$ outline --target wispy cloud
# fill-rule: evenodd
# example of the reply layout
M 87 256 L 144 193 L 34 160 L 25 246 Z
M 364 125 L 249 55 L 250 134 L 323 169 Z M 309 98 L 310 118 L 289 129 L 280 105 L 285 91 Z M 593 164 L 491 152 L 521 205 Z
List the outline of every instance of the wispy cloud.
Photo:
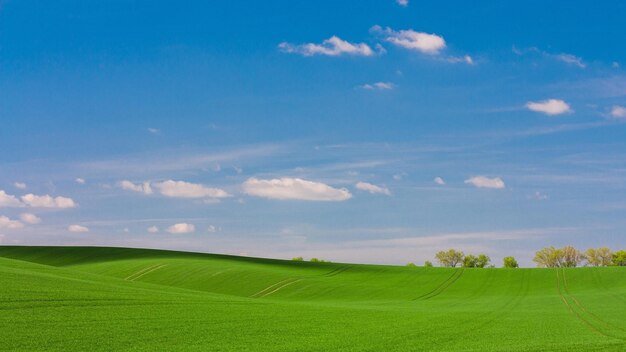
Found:
M 494 178 L 490 178 L 485 176 L 476 176 L 468 179 L 463 182 L 472 185 L 478 188 L 504 189 L 505 185 L 504 181 L 498 177 Z
M 407 7 L 409 4 L 409 0 L 396 0 L 396 3 L 401 6 L 403 7 Z
M 160 182 L 154 182 L 144 181 L 146 182 L 136 184 L 127 180 L 123 180 L 118 183 L 118 186 L 122 189 L 144 194 L 149 195 L 154 193 L 153 188 L 157 189 L 160 194 L 167 197 L 176 198 L 192 198 L 196 199 L 207 198 L 212 198 L 217 199 L 230 197 L 231 195 L 223 189 L 208 187 L 201 184 L 197 184 L 184 181 L 167 180 Z
M 352 43 L 335 36 L 333 36 L 325 40 L 320 44 L 313 43 L 297 44 L 283 42 L 278 45 L 280 51 L 287 53 L 299 54 L 305 56 L 313 56 L 317 55 L 330 56 L 339 56 L 343 55 L 358 56 L 372 56 L 376 53 L 370 46 L 364 43 Z
M 75 224 L 68 226 L 67 230 L 70 232 L 75 233 L 84 233 L 89 232 L 89 228 L 81 225 Z
M 448 62 L 453 63 L 464 63 L 470 65 L 474 65 L 474 59 L 469 55 L 464 55 L 459 57 L 455 56 L 451 56 L 444 59 Z
M 521 49 L 514 46 L 512 50 L 516 55 L 523 56 L 527 54 L 533 54 L 553 60 L 559 61 L 569 65 L 584 69 L 588 66 L 583 60 L 583 59 L 575 55 L 566 53 L 562 53 L 556 54 L 547 52 L 536 47 L 532 47 L 526 48 Z
M 532 111 L 542 113 L 550 116 L 559 115 L 573 112 L 569 104 L 562 100 L 558 99 L 549 99 L 544 101 L 532 102 L 528 102 L 526 105 L 527 108 Z
M 231 196 L 227 192 L 221 189 L 208 187 L 200 184 L 196 184 L 183 181 L 166 180 L 168 181 L 158 182 L 153 184 L 155 188 L 157 188 L 162 195 L 175 198 L 225 198 Z
M 167 232 L 171 234 L 185 234 L 195 232 L 195 225 L 187 223 L 178 223 L 168 227 Z
M 118 183 L 119 187 L 125 190 L 131 191 L 133 192 L 142 193 L 148 195 L 153 193 L 153 191 L 150 182 L 146 181 L 146 182 L 136 184 L 128 180 L 123 180 Z
M 284 200 L 328 201 L 345 201 L 352 197 L 351 193 L 345 188 L 335 188 L 323 183 L 294 178 L 284 177 L 279 179 L 271 179 L 267 180 L 251 178 L 244 182 L 243 187 L 243 192 L 249 195 L 271 199 Z
M 357 182 L 355 186 L 358 190 L 366 191 L 372 194 L 378 194 L 391 195 L 391 194 L 390 190 L 386 187 L 382 186 L 378 186 L 370 183 L 364 182 Z
M 446 43 L 443 37 L 439 35 L 422 32 L 418 32 L 411 29 L 396 31 L 388 27 L 383 29 L 380 25 L 376 25 L 371 28 L 372 32 L 383 36 L 386 41 L 394 45 L 407 49 L 430 55 L 438 55 L 446 47 Z
M 388 82 L 375 82 L 377 83 L 365 84 L 359 86 L 360 88 L 368 90 L 391 90 L 395 88 L 395 84 Z
M 553 56 L 558 60 L 568 64 L 576 66 L 580 68 L 586 68 L 587 65 L 585 64 L 581 58 L 574 55 L 568 54 L 559 54 Z
M 143 154 L 124 156 L 113 159 L 84 162 L 75 165 L 82 173 L 92 173 L 99 176 L 104 173 L 111 176 L 126 177 L 138 175 L 147 175 L 147 177 L 154 177 L 159 174 L 181 171 L 201 170 L 209 167 L 213 169 L 216 163 L 239 162 L 243 160 L 256 159 L 273 155 L 283 150 L 284 146 L 274 145 L 259 145 L 250 147 L 246 146 L 224 151 L 203 152 L 184 150 L 164 150 Z
M 562 124 L 551 126 L 532 127 L 527 129 L 506 131 L 502 131 L 490 134 L 491 136 L 502 137 L 528 137 L 570 132 L 611 126 L 616 124 L 619 122 L 603 121 L 598 121 L 594 122 L 590 122 L 566 124 Z

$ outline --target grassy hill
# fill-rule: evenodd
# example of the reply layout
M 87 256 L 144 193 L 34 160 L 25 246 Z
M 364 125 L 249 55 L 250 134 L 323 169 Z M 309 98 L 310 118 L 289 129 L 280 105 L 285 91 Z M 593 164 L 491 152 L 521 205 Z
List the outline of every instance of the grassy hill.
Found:
M 22 247 L 0 246 L 0 324 L 2 335 L 0 350 L 47 351 L 147 351 L 164 350 L 209 351 L 257 350 L 308 351 L 626 351 L 626 267 L 555 269 L 503 269 L 419 268 L 388 266 L 299 262 L 144 249 L 77 247 Z

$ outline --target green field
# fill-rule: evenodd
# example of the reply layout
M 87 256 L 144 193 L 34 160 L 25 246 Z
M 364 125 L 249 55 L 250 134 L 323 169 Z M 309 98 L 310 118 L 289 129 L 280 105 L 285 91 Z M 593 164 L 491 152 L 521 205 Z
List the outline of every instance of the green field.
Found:
M 155 250 L 82 247 L 0 247 L 0 350 L 19 351 L 170 351 L 469 351 L 626 351 L 626 267 L 554 269 L 487 269 L 433 268 L 298 262 Z

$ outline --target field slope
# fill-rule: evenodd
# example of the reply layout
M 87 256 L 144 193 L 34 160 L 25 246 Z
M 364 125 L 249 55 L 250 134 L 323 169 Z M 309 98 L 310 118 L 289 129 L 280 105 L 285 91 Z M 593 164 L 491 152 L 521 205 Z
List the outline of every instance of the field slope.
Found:
M 558 269 L 476 269 L 416 268 L 389 266 L 298 262 L 143 249 L 82 247 L 32 247 L 0 246 L 0 350 L 15 351 L 179 351 L 577 351 L 626 351 L 626 267 Z

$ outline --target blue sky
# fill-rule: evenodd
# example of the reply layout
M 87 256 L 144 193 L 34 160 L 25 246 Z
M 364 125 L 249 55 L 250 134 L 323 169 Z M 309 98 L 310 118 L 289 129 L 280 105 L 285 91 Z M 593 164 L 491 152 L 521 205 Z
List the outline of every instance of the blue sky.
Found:
M 608 246 L 616 249 L 626 247 L 626 64 L 624 2 L 552 1 L 499 2 L 343 1 L 202 2 L 146 1 L 24 1 L 0 0 L 0 244 L 106 245 L 165 248 L 283 258 L 306 256 L 338 261 L 404 264 L 431 259 L 437 250 L 455 247 L 470 253 L 487 252 L 498 264 L 503 256 L 514 255 L 528 267 L 535 250 L 547 245 Z

